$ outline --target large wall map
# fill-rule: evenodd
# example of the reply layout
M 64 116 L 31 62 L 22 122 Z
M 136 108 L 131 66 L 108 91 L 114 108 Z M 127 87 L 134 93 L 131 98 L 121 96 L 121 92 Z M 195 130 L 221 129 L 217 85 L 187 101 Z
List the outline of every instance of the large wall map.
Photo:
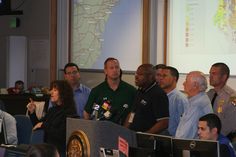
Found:
M 228 42 L 232 42 L 232 43 L 236 44 L 236 1 L 234 0 L 219 0 L 218 3 L 218 5 L 216 13 L 214 17 L 214 23 L 224 34 L 228 41 Z
M 80 68 L 89 69 L 103 69 L 103 63 L 107 57 L 114 57 L 120 60 L 121 68 L 125 70 L 135 70 L 141 62 L 142 40 L 142 0 L 74 0 L 72 6 L 72 17 L 71 40 L 71 60 L 79 65 Z
M 182 73 L 187 73 L 193 70 L 198 70 L 202 71 L 207 74 L 209 73 L 209 70 L 212 64 L 216 62 L 224 62 L 230 67 L 232 75 L 236 75 L 236 69 L 234 68 L 236 64 L 235 60 L 236 56 L 236 0 L 180 0 L 178 1 L 174 0 L 170 0 L 169 15 L 170 15 L 169 22 L 170 29 L 168 39 L 169 39 L 168 46 L 168 64 L 169 64 L 175 67 Z

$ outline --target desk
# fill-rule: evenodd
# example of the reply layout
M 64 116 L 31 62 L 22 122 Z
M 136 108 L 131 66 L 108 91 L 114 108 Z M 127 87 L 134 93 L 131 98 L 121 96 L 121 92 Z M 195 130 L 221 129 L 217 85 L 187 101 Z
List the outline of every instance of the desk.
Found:
M 0 153 L 1 157 L 25 157 L 27 152 L 30 147 L 30 145 L 22 144 L 16 146 L 2 145 L 0 147 Z
M 29 102 L 29 98 L 31 98 L 36 101 L 45 101 L 45 107 L 47 107 L 50 96 L 49 95 L 37 96 L 33 95 L 35 94 L 17 94 L 19 95 L 13 94 L 14 95 L 8 94 L 0 94 L 0 100 L 2 100 L 3 101 L 7 112 L 12 115 L 22 114 L 26 114 L 26 107 Z

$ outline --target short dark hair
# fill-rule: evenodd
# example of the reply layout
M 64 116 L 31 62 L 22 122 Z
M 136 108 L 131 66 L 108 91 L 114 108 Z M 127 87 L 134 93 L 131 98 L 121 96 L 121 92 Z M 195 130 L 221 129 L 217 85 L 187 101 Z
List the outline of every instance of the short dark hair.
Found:
M 139 68 L 143 70 L 144 74 L 145 77 L 150 76 L 152 76 L 152 80 L 150 81 L 154 81 L 155 79 L 155 71 L 152 64 L 146 63 L 143 64 L 138 67 L 139 70 Z
M 15 83 L 15 85 L 18 84 L 24 85 L 24 82 L 21 80 L 17 80 Z
M 212 67 L 219 67 L 220 69 L 220 71 L 221 75 L 225 75 L 226 74 L 227 75 L 227 79 L 228 79 L 230 74 L 230 70 L 228 66 L 224 63 L 220 62 L 213 64 Z
M 208 114 L 207 114 L 199 118 L 199 121 L 206 121 L 208 126 L 210 129 L 217 128 L 217 133 L 220 134 L 222 125 L 221 126 L 221 122 L 219 118 L 216 114 L 212 113 Z
M 106 66 L 107 62 L 111 61 L 115 61 L 114 60 L 119 62 L 118 59 L 111 57 L 110 57 L 106 59 L 104 63 L 104 69 Z
M 72 67 L 75 66 L 79 72 L 80 70 L 77 64 L 70 62 L 68 63 L 64 66 L 64 74 L 66 74 L 66 70 L 68 67 Z
M 170 70 L 171 75 L 174 77 L 176 77 L 176 83 L 178 81 L 179 77 L 179 73 L 177 69 L 171 66 L 166 66 L 162 69 L 165 69 Z
M 43 157 L 41 156 L 46 157 L 56 157 L 56 153 L 58 152 L 57 148 L 53 145 L 44 143 L 40 144 L 36 144 L 30 145 L 26 153 L 26 157 Z
M 167 66 L 164 64 L 158 64 L 154 66 L 155 71 L 156 70 L 165 68 Z

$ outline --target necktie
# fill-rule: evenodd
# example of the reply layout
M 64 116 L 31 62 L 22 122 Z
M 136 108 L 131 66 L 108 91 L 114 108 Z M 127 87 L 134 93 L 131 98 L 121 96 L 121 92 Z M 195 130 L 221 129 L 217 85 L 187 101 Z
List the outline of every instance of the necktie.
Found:
M 217 96 L 217 93 L 215 92 L 213 97 L 211 101 L 212 106 L 214 106 L 214 102 Z

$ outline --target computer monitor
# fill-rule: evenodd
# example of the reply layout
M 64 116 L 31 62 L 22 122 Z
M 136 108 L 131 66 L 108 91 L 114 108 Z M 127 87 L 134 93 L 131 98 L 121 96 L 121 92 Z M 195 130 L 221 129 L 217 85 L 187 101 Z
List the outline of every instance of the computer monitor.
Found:
M 173 137 L 172 141 L 173 147 L 173 156 L 176 157 L 220 157 L 219 154 L 219 145 L 218 141 L 201 140 L 195 139 L 174 139 Z
M 139 152 L 137 155 L 143 156 L 144 154 L 151 157 L 157 157 L 155 156 L 166 157 L 171 157 L 172 155 L 172 137 L 168 136 L 153 134 L 139 132 L 136 134 L 137 146 L 136 151 L 140 151 Z M 140 155 L 141 154 L 143 155 Z
M 19 10 L 11 10 L 11 0 L 0 0 L 0 15 L 18 15 L 23 14 L 23 11 Z
M 4 12 L 9 11 L 11 10 L 10 1 L 11 0 L 0 0 L 0 12 Z

